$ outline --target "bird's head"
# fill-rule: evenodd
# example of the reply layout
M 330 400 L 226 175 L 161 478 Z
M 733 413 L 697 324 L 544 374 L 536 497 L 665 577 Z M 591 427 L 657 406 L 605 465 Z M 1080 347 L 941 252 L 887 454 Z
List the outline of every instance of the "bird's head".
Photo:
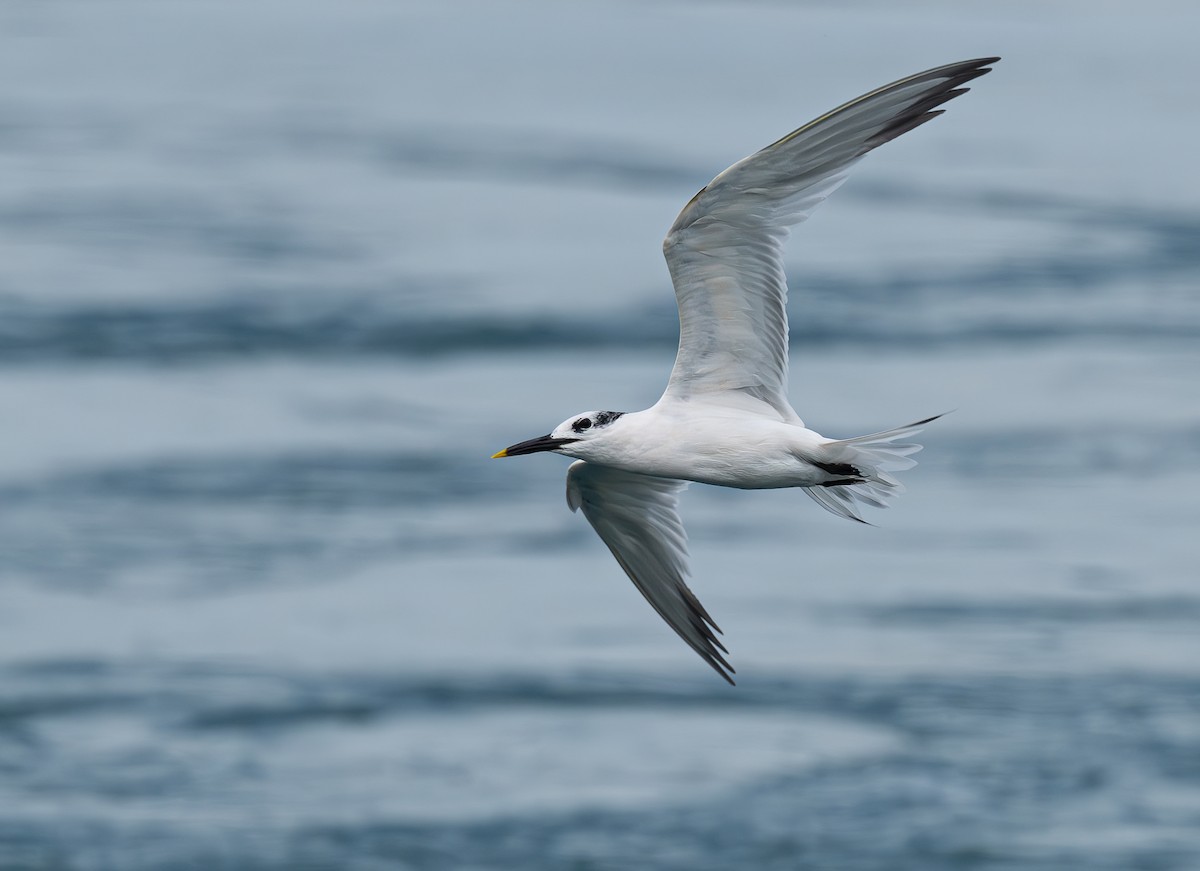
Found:
M 592 411 L 572 416 L 553 429 L 549 434 L 515 444 L 494 454 L 492 458 L 499 458 L 546 451 L 551 451 L 581 459 L 588 459 L 593 450 L 611 431 L 612 425 L 625 413 L 612 411 Z

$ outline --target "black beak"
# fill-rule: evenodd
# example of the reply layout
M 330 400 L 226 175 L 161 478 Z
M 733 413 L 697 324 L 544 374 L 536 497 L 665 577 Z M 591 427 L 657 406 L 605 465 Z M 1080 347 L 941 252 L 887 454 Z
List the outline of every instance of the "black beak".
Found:
M 547 451 L 552 451 L 564 445 L 578 441 L 580 439 L 568 438 L 555 438 L 549 434 L 518 443 L 496 453 L 492 458 L 500 458 Z

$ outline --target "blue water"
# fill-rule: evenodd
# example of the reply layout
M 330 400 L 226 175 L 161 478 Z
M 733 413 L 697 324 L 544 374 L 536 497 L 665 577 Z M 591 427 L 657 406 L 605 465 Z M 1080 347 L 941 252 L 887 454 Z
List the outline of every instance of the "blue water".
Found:
M 0 782 L 0 869 L 761 869 L 1197 871 L 1200 867 L 1200 591 L 1195 530 L 1200 479 L 1200 191 L 1194 171 L 1197 8 L 1168 0 L 1128 8 L 1069 2 L 971 10 L 937 2 L 860 4 L 155 2 L 75 2 L 0 5 Z M 800 494 L 691 487 L 684 500 L 699 596 L 723 628 L 740 683 L 728 688 L 660 623 L 563 495 L 564 460 L 486 457 L 585 408 L 640 409 L 657 399 L 673 357 L 677 321 L 658 242 L 682 203 L 722 167 L 844 100 L 922 67 L 996 53 L 1005 59 L 939 120 L 881 149 L 792 239 L 793 400 L 809 424 L 832 437 L 861 434 L 954 408 L 930 430 L 906 494 L 867 529 L 823 513 Z

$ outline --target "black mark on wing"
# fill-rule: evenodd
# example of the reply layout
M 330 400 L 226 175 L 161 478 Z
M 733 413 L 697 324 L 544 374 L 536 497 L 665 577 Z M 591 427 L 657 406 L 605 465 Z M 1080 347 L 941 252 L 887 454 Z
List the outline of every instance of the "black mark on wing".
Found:
M 816 461 L 811 461 L 813 465 L 829 474 L 844 477 L 850 476 L 862 479 L 862 472 L 851 464 L 845 463 L 827 463 Z

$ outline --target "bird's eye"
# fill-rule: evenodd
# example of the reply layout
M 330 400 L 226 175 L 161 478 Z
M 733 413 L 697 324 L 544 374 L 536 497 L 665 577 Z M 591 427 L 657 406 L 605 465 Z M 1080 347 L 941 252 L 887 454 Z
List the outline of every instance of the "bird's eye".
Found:
M 574 422 L 572 426 L 573 431 L 577 432 L 581 432 L 591 427 L 593 422 L 587 417 L 581 418 Z

